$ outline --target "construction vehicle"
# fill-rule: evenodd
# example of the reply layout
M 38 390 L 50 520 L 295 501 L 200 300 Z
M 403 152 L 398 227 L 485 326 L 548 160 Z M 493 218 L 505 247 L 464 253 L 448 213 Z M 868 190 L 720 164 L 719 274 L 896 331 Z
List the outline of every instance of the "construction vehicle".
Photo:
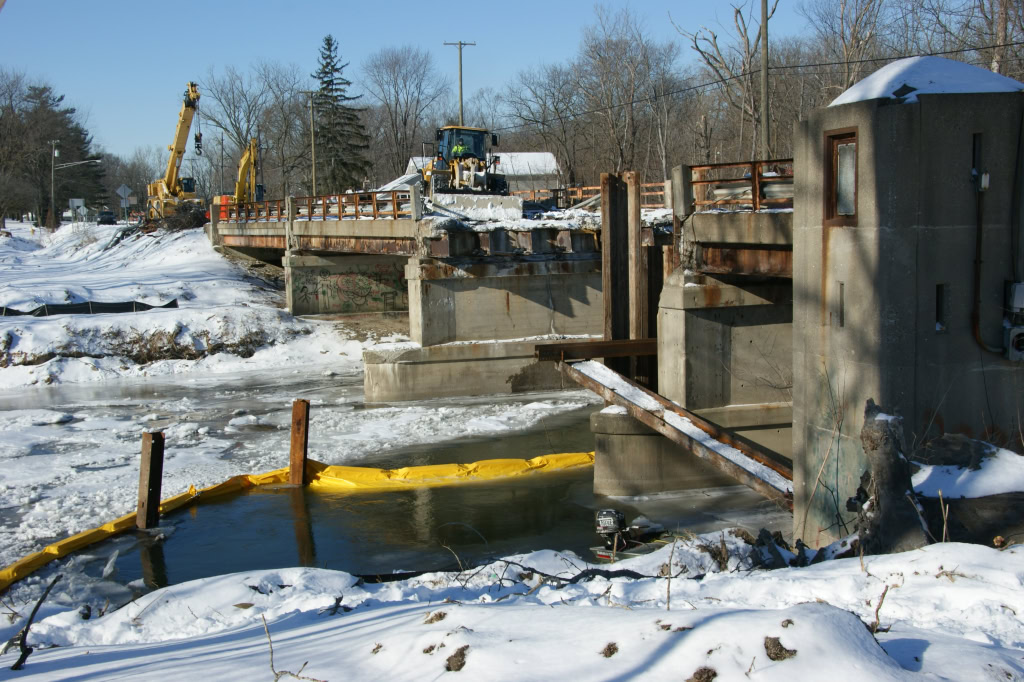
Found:
M 466 193 L 508 195 L 508 186 L 504 176 L 494 172 L 500 162 L 500 157 L 488 155 L 484 145 L 489 133 L 486 129 L 458 126 L 446 126 L 436 130 L 437 154 L 420 172 L 431 196 L 436 193 Z M 490 134 L 491 147 L 498 145 L 497 135 Z
M 221 207 L 219 211 L 219 219 L 228 219 L 228 214 L 227 206 L 233 204 L 241 204 L 253 201 L 263 201 L 263 185 L 256 182 L 259 157 L 259 142 L 257 138 L 252 138 L 245 149 L 239 163 L 234 195 L 218 195 L 213 198 L 214 205 Z
M 168 146 L 170 154 L 164 176 L 147 185 L 147 221 L 152 222 L 173 220 L 180 227 L 202 225 L 205 215 L 201 200 L 196 199 L 195 180 L 190 177 L 180 177 L 179 170 L 186 147 L 190 130 L 200 96 L 196 83 L 188 81 L 172 144 Z M 201 132 L 196 132 L 195 139 L 195 149 L 197 156 L 202 154 Z
M 496 172 L 500 164 L 500 157 L 489 154 L 486 145 L 488 137 L 492 148 L 498 145 L 498 137 L 482 128 L 450 125 L 438 129 L 436 135 L 437 153 L 420 171 L 426 192 L 434 206 L 434 210 L 469 219 L 522 218 L 522 199 L 510 196 L 505 174 Z
M 234 203 L 242 203 L 250 201 L 262 201 L 263 186 L 256 182 L 257 164 L 259 157 L 259 143 L 257 138 L 252 138 L 241 158 L 239 163 L 238 176 L 236 183 L 234 198 Z

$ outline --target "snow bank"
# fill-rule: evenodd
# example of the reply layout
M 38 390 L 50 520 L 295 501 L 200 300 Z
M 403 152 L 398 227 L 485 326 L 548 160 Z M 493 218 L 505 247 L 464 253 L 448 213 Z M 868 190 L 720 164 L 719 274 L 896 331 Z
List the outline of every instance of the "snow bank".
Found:
M 811 680 L 827 676 L 828 680 L 1023 679 L 1024 622 L 1015 615 L 1024 611 L 1024 552 L 1017 548 L 1001 551 L 970 545 L 945 544 L 896 555 L 828 562 L 805 568 L 749 572 L 749 546 L 731 535 L 708 534 L 612 566 L 650 577 L 602 577 L 566 584 L 587 565 L 574 555 L 547 551 L 511 557 L 459 574 L 435 573 L 393 583 L 363 584 L 344 573 L 308 568 L 246 572 L 191 582 L 154 592 L 98 619 L 82 620 L 77 611 L 49 612 L 32 630 L 29 642 L 38 648 L 18 679 L 81 679 L 85 677 L 253 679 L 268 674 L 269 651 L 263 618 L 273 641 L 275 670 L 299 671 L 313 678 L 419 680 L 459 669 L 475 680 L 645 679 L 656 680 L 707 679 L 727 680 Z M 729 565 L 719 566 L 709 551 L 721 543 L 730 551 Z M 0 658 L 5 668 L 16 654 Z
M 201 228 L 171 233 L 136 234 L 105 250 L 118 226 L 66 225 L 51 235 L 23 223 L 7 222 L 13 237 L 0 239 L 0 305 L 28 309 L 44 304 L 136 300 L 158 305 L 177 297 L 180 308 L 117 314 L 0 317 L 0 389 L 41 384 L 92 382 L 122 377 L 159 376 L 200 370 L 214 372 L 279 366 L 283 361 L 345 369 L 360 366 L 362 346 L 337 330 L 337 325 L 302 321 L 278 307 L 280 292 L 271 284 L 244 271 L 214 251 Z
M 831 102 L 829 106 L 880 98 L 903 98 L 906 103 L 916 102 L 919 94 L 987 93 L 994 92 L 1015 92 L 1024 90 L 1024 83 L 966 63 L 933 56 L 903 58 L 884 66 L 851 87 Z
M 981 497 L 1016 492 L 1024 492 L 1024 457 L 1008 450 L 999 448 L 992 455 L 981 458 L 979 470 L 971 470 L 965 467 L 917 464 L 921 468 L 911 477 L 915 492 L 928 497 L 937 498 L 940 490 L 945 499 Z

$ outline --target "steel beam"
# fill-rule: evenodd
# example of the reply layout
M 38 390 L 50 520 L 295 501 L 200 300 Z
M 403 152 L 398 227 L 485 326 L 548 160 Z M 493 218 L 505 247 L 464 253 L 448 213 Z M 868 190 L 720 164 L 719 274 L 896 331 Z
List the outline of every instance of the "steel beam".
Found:
M 793 480 L 792 469 L 769 456 L 756 444 L 736 434 L 730 434 L 692 412 L 616 373 L 616 383 L 623 382 L 627 389 L 623 393 L 576 368 L 572 363 L 560 362 L 559 367 L 562 373 L 609 402 L 624 407 L 631 416 L 685 448 L 718 470 L 766 497 L 781 503 L 792 509 L 792 486 L 785 483 Z M 715 449 L 669 422 L 680 422 L 669 415 L 688 420 L 699 430 L 716 441 L 730 447 L 735 451 L 731 457 L 726 457 Z M 648 407 L 641 406 L 631 398 L 641 391 Z M 759 476 L 757 472 L 764 466 L 776 475 Z M 657 404 L 657 409 L 649 409 L 652 401 Z
M 657 355 L 657 339 L 651 338 L 609 341 L 599 340 L 546 344 L 538 344 L 535 348 L 535 357 L 540 361 L 554 361 L 559 362 L 571 360 L 581 360 L 595 358 L 652 356 Z

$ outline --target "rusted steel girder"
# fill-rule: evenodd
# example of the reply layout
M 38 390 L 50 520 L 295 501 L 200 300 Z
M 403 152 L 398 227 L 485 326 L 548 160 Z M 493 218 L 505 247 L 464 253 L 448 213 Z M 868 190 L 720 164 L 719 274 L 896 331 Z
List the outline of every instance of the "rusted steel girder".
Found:
M 558 367 L 562 373 L 609 402 L 624 407 L 631 416 L 685 448 L 718 470 L 766 497 L 786 505 L 791 511 L 793 503 L 792 487 L 782 484 L 779 479 L 789 482 L 793 480 L 792 469 L 765 454 L 756 444 L 736 434 L 730 434 L 692 412 L 610 370 L 616 377 L 630 387 L 630 393 L 637 391 L 644 393 L 645 401 L 657 403 L 657 410 L 647 409 L 601 382 L 575 368 L 572 363 L 560 362 Z M 734 449 L 733 458 L 728 458 L 703 442 L 669 422 L 679 422 L 679 418 L 688 420 L 692 425 L 711 438 Z M 763 478 L 754 473 L 762 466 L 772 471 L 776 476 L 769 474 Z M 750 460 L 746 467 L 739 464 L 744 458 Z
M 791 248 L 765 248 L 699 244 L 697 250 L 697 270 L 704 273 L 771 276 L 792 278 L 792 265 L 793 261 Z
M 293 237 L 299 250 L 312 251 L 324 251 L 378 255 L 404 255 L 409 256 L 416 255 L 416 243 L 414 239 L 397 238 L 336 237 L 315 235 L 297 235 Z
M 535 358 L 540 361 L 552 361 L 559 362 L 571 360 L 579 360 L 595 358 L 648 356 L 657 355 L 657 338 L 641 339 L 617 340 L 611 341 L 599 340 L 546 344 L 538 344 L 535 348 Z
M 245 248 L 258 248 L 279 249 L 283 251 L 286 247 L 285 238 L 284 233 L 279 236 L 231 235 L 222 235 L 222 242 L 223 246 Z

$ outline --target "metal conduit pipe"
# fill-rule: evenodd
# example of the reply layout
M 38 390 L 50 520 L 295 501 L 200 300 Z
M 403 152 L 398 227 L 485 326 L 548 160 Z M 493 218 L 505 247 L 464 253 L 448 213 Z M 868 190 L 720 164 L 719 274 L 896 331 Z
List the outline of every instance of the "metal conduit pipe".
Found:
M 1021 122 L 1018 131 L 1018 139 L 1014 166 L 1013 183 L 1011 194 L 1011 213 L 1009 222 L 1011 233 L 1011 257 L 1013 281 L 1017 282 L 1021 281 L 1021 274 L 1024 270 L 1024 246 L 1021 239 L 1021 213 L 1022 205 L 1021 201 L 1022 187 L 1021 167 L 1024 160 L 1024 114 L 1021 115 Z
M 972 172 L 974 178 L 976 199 L 976 246 L 974 264 L 974 297 L 971 316 L 972 329 L 975 340 L 982 349 L 988 352 L 1001 355 L 1005 352 L 1005 348 L 998 348 L 990 346 L 981 338 L 980 323 L 981 295 L 981 275 L 983 240 L 983 196 L 986 189 L 984 182 L 984 176 L 975 168 Z

